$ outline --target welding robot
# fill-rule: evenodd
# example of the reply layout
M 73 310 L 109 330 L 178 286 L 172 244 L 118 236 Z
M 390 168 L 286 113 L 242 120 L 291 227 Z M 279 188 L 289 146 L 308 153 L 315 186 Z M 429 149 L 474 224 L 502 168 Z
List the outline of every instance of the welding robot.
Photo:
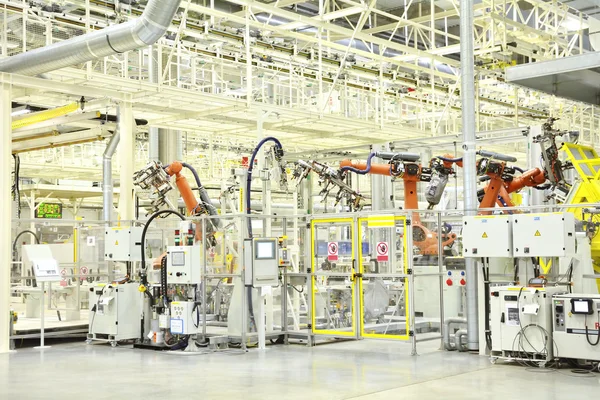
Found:
M 454 174 L 453 164 L 459 163 L 463 160 L 455 161 L 449 157 L 433 158 L 430 162 L 429 167 L 424 167 L 419 163 L 420 155 L 408 153 L 376 152 L 370 155 L 366 162 L 346 159 L 340 162 L 340 171 L 348 171 L 363 175 L 372 174 L 390 176 L 394 179 L 402 179 L 404 183 L 404 210 L 418 210 L 418 203 L 417 182 L 428 182 L 429 184 L 426 190 L 426 198 L 429 204 L 429 209 L 439 203 L 450 175 Z M 438 256 L 438 233 L 430 230 L 422 224 L 419 213 L 414 212 L 412 221 L 413 237 L 413 242 L 419 249 L 426 263 L 430 264 L 433 258 Z M 452 255 L 451 248 L 458 235 L 451 232 L 451 226 L 445 224 L 442 230 L 442 244 L 448 254 Z M 371 161 L 373 157 L 378 157 L 389 162 L 386 164 L 373 164 Z

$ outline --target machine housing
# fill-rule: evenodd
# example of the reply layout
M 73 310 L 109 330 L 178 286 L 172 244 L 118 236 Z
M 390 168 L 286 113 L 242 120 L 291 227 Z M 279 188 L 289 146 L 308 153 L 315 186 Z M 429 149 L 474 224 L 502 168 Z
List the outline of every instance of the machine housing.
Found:
M 167 249 L 167 278 L 169 284 L 200 284 L 202 274 L 203 262 L 202 246 L 169 246 Z
M 141 242 L 143 227 L 110 227 L 105 230 L 105 260 L 110 261 L 119 261 L 123 262 L 134 261 L 141 261 L 141 253 L 142 249 Z
M 524 214 L 514 215 L 512 224 L 514 249 L 513 253 L 515 257 L 564 257 L 574 255 L 576 251 L 575 223 L 574 214 L 569 212 L 559 212 L 555 213 L 533 214 Z
M 542 361 L 551 361 L 554 356 L 554 347 L 552 343 L 552 296 L 564 292 L 564 288 L 558 287 L 534 287 L 512 286 L 490 287 L 490 326 L 492 342 L 492 356 L 512 358 L 524 358 Z
M 553 308 L 552 306 L 553 320 L 554 341 L 557 349 L 557 357 L 575 359 L 600 361 L 600 295 L 596 294 L 562 294 L 553 296 Z M 588 307 L 589 313 L 584 308 Z M 583 307 L 578 309 L 579 304 Z M 586 336 L 586 326 L 588 327 Z
M 140 326 L 142 299 L 143 294 L 138 289 L 140 284 L 136 283 L 115 284 L 117 283 L 98 283 L 90 288 L 89 303 L 90 308 L 89 317 L 89 327 L 88 340 L 97 340 L 108 341 L 114 344 L 119 340 L 135 339 L 140 337 Z
M 513 239 L 512 218 L 507 215 L 494 215 L 492 216 L 467 216 L 463 217 L 463 227 L 462 231 L 463 245 L 463 256 L 476 258 L 485 257 L 512 257 Z
M 199 319 L 199 314 L 193 301 L 175 301 L 170 304 L 171 311 L 170 328 L 171 334 L 179 334 L 186 335 L 198 333 Z

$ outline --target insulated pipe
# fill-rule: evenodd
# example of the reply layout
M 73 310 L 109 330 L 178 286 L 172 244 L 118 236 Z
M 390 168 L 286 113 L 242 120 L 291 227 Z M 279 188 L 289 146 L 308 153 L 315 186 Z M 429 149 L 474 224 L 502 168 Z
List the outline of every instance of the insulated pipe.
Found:
M 117 121 L 117 127 L 108 144 L 103 155 L 103 220 L 108 224 L 112 218 L 113 198 L 112 164 L 112 159 L 120 140 L 120 131 L 119 124 Z M 117 116 L 120 114 L 117 110 Z
M 354 170 L 360 171 L 359 174 L 364 174 L 368 173 L 372 174 L 381 175 L 391 176 L 390 164 L 370 164 L 370 169 L 368 169 L 370 163 L 361 161 L 345 159 L 340 162 L 339 167 L 343 170 L 347 170 L 355 172 Z
M 108 56 L 129 51 L 153 44 L 165 34 L 182 0 L 150 0 L 146 6 L 143 13 L 140 17 L 121 24 L 111 26 L 107 28 L 13 56 L 0 61 L 0 71 L 25 75 L 37 75 Z
M 47 110 L 36 113 L 17 119 L 13 119 L 12 125 L 12 129 L 15 130 L 31 125 L 41 122 L 53 119 L 53 118 L 60 117 L 79 110 L 83 105 L 83 103 L 76 102 L 68 105 Z
M 443 338 L 444 346 L 447 350 L 453 350 L 452 344 L 450 341 L 452 334 L 450 328 L 454 325 L 467 325 L 467 320 L 463 318 L 449 318 L 444 321 L 444 334 Z
M 461 329 L 456 332 L 454 336 L 455 344 L 455 348 L 460 352 L 466 351 L 462 344 L 462 339 L 464 336 L 468 336 L 468 334 L 467 330 Z
M 478 203 L 477 199 L 476 152 L 475 89 L 474 44 L 473 30 L 474 24 L 474 0 L 461 0 L 460 5 L 460 46 L 461 80 L 462 126 L 463 130 L 464 196 L 464 211 L 466 216 L 472 216 L 477 214 Z M 465 259 L 467 280 L 466 293 L 468 344 L 468 350 L 479 350 L 478 296 L 478 279 L 475 261 L 471 258 Z

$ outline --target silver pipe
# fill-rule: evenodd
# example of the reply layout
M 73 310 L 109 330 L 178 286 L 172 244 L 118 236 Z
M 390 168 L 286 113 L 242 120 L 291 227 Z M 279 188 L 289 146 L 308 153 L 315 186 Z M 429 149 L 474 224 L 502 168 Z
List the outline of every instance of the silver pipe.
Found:
M 468 334 L 467 330 L 461 329 L 463 330 L 458 330 L 454 335 L 455 348 L 460 352 L 465 351 L 465 349 L 462 343 L 462 337 L 467 336 L 468 338 Z
M 117 127 L 108 144 L 103 155 L 103 183 L 102 187 L 103 191 L 103 219 L 107 224 L 112 220 L 113 197 L 112 163 L 112 159 L 120 141 L 120 127 L 119 125 L 120 113 L 117 107 Z
M 158 49 L 154 46 L 150 46 L 148 54 L 148 67 L 150 84 L 159 84 L 159 71 L 160 69 L 158 57 L 160 56 Z M 148 130 L 149 152 L 149 161 L 160 162 L 159 141 L 159 128 L 150 126 Z
M 36 75 L 79 64 L 89 61 L 151 45 L 160 39 L 166 32 L 182 0 L 150 0 L 143 13 L 139 18 L 124 23 L 111 26 L 107 28 L 13 56 L 0 61 L 0 71 L 25 75 Z
M 444 347 L 448 350 L 452 350 L 454 349 L 451 342 L 451 338 L 454 334 L 451 333 L 451 327 L 454 325 L 467 325 L 467 320 L 463 318 L 449 318 L 444 320 L 443 327 L 443 339 Z
M 474 0 L 462 0 L 460 4 L 460 49 L 461 71 L 461 89 L 463 144 L 464 211 L 466 216 L 476 215 L 477 211 L 476 152 L 475 145 L 476 141 L 475 100 L 475 84 L 474 61 L 473 12 Z M 467 280 L 466 293 L 468 344 L 468 350 L 479 350 L 478 295 L 478 279 L 476 265 L 472 258 L 465 259 Z

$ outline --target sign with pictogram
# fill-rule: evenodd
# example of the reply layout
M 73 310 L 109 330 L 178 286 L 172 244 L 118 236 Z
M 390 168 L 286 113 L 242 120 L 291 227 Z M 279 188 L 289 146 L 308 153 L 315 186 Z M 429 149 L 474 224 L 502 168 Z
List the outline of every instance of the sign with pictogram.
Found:
M 339 248 L 338 242 L 328 242 L 328 260 L 331 261 L 336 261 L 338 260 Z
M 378 242 L 376 247 L 377 259 L 378 262 L 387 262 L 389 259 L 389 244 L 386 242 Z

